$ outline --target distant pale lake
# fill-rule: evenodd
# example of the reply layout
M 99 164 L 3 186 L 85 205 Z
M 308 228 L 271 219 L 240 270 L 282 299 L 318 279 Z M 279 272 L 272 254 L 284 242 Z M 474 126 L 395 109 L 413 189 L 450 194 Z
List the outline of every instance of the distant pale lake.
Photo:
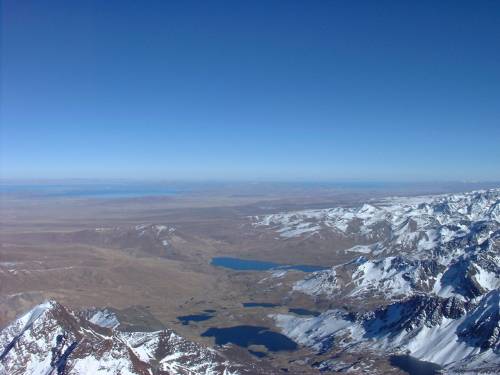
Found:
M 157 184 L 121 183 L 92 183 L 78 184 L 0 184 L 0 194 L 8 196 L 59 198 L 128 198 L 152 196 L 166 196 L 178 194 L 179 190 L 167 185 Z

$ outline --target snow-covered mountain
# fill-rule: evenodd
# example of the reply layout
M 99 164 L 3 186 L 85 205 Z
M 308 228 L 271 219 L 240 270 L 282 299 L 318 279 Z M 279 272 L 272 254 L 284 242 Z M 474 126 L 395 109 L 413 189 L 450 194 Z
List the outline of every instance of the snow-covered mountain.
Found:
M 500 287 L 500 189 L 461 194 L 387 199 L 353 208 L 339 208 L 303 211 L 275 214 L 257 218 L 254 225 L 267 227 L 278 232 L 282 237 L 311 236 L 330 230 L 341 236 L 351 238 L 355 245 L 344 252 L 361 255 L 347 263 L 336 266 L 331 269 L 313 274 L 294 286 L 294 290 L 314 295 L 330 295 L 341 294 L 353 297 L 379 296 L 391 300 L 415 293 L 431 293 L 444 297 L 456 295 L 465 300 L 476 297 Z
M 351 261 L 309 275 L 293 284 L 292 291 L 332 300 L 350 301 L 350 312 L 337 309 L 330 310 L 317 317 L 306 318 L 283 314 L 273 316 L 277 324 L 290 338 L 321 353 L 343 349 L 356 352 L 374 352 L 386 354 L 409 353 L 415 358 L 443 365 L 447 372 L 500 373 L 500 189 L 459 194 L 386 199 L 352 208 L 338 208 L 281 213 L 254 218 L 254 225 L 278 232 L 282 239 L 298 238 L 306 241 L 312 236 L 321 236 L 326 232 L 332 232 L 338 237 L 351 239 L 354 246 L 344 250 L 346 254 L 352 253 L 353 257 Z M 376 303 L 383 307 L 371 310 Z
M 277 324 L 285 334 L 297 342 L 310 347 L 320 353 L 345 350 L 361 352 L 379 351 L 386 354 L 410 353 L 414 358 L 439 364 L 449 373 L 457 373 L 469 371 L 476 374 L 483 373 L 498 373 L 500 366 L 500 290 L 495 290 L 484 295 L 477 304 L 468 305 L 456 297 L 444 298 L 426 295 L 414 296 L 369 313 L 359 314 L 348 313 L 341 310 L 330 310 L 317 317 L 306 318 L 283 314 L 274 315 Z
M 360 242 L 365 241 L 372 245 L 382 241 L 379 246 L 375 247 L 376 253 L 387 249 L 383 240 L 390 240 L 391 250 L 409 249 L 431 250 L 438 242 L 446 242 L 463 233 L 472 222 L 491 221 L 500 222 L 500 189 L 492 189 L 485 191 L 477 191 L 461 194 L 453 194 L 433 196 L 407 197 L 398 197 L 388 198 L 364 204 L 358 207 L 340 207 L 324 209 L 295 211 L 253 217 L 254 225 L 268 227 L 280 234 L 281 237 L 288 238 L 317 234 L 325 230 L 332 231 L 356 239 Z
M 119 323 L 110 311 L 106 310 L 83 314 L 77 314 L 52 300 L 36 307 L 6 327 L 0 334 L 0 347 L 3 351 L 0 355 L 0 374 L 121 374 L 175 374 L 192 375 L 196 374 L 215 375 L 257 374 L 260 370 L 251 364 L 244 365 L 231 362 L 222 353 L 184 339 L 169 329 L 153 332 L 123 332 L 115 329 Z M 87 320 L 82 315 L 88 315 Z

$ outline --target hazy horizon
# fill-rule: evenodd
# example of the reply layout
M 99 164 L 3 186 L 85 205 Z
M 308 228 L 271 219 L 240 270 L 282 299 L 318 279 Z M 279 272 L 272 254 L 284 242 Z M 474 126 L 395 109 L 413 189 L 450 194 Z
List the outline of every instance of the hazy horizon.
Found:
M 302 197 L 306 196 L 331 197 L 340 194 L 427 195 L 465 192 L 500 188 L 500 182 L 458 181 L 439 182 L 435 181 L 425 182 L 405 181 L 364 181 L 360 180 L 314 181 L 266 181 L 244 180 L 178 180 L 82 179 L 62 179 L 52 180 L 48 179 L 34 180 L 0 180 L 0 197 L 7 199 L 46 198 L 97 198 L 140 198 L 153 197 L 164 198 L 225 196 L 229 197 L 288 196 Z
M 0 184 L 14 184 L 18 183 L 23 184 L 36 183 L 45 184 L 62 183 L 73 184 L 98 183 L 121 184 L 119 183 L 146 184 L 152 183 L 165 184 L 189 183 L 196 184 L 211 183 L 215 184 L 236 183 L 275 184 L 348 184 L 386 184 L 390 185 L 401 184 L 500 184 L 500 179 L 461 179 L 389 179 L 363 178 L 351 179 L 347 178 L 315 179 L 303 178 L 289 179 L 241 178 L 195 178 L 168 178 L 152 177 L 148 178 L 118 177 L 107 178 L 103 177 L 60 177 L 56 178 L 52 177 L 0 177 Z

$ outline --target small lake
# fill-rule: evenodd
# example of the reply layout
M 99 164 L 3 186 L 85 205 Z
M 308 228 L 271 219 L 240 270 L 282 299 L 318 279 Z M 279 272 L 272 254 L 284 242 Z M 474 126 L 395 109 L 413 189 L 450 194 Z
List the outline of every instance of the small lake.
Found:
M 223 328 L 211 328 L 204 332 L 201 336 L 206 337 L 214 337 L 216 345 L 224 345 L 230 343 L 247 348 L 253 345 L 261 345 L 266 347 L 268 351 L 274 352 L 281 351 L 292 351 L 297 349 L 297 344 L 286 336 L 282 334 L 271 331 L 266 327 L 242 325 L 238 326 Z
M 322 270 L 329 269 L 329 267 L 325 267 L 310 265 L 288 265 L 271 262 L 227 257 L 213 257 L 210 263 L 215 266 L 222 267 L 234 270 L 247 271 L 257 271 L 280 270 L 296 270 L 304 272 L 314 272 Z
M 297 315 L 306 316 L 312 316 L 317 317 L 317 316 L 321 315 L 321 313 L 317 311 L 307 310 L 309 309 L 297 308 L 289 308 L 289 312 L 293 313 Z
M 205 321 L 210 319 L 213 318 L 213 315 L 205 314 L 194 314 L 196 315 L 192 315 L 178 316 L 177 318 L 183 325 L 187 325 L 191 322 L 196 322 Z
M 422 361 L 408 355 L 394 355 L 390 357 L 390 364 L 402 370 L 407 372 L 411 375 L 436 375 L 440 374 L 441 366 L 434 363 Z
M 270 308 L 280 306 L 279 304 L 262 302 L 248 302 L 242 304 L 244 308 L 259 307 Z
M 252 350 L 249 349 L 248 352 L 249 352 L 253 355 L 259 358 L 262 358 L 267 356 L 268 355 L 264 352 L 263 352 Z

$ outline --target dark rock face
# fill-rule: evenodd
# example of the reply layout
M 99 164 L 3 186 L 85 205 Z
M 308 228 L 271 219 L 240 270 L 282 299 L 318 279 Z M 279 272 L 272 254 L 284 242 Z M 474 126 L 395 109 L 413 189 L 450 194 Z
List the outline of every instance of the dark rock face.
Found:
M 490 273 L 494 274 L 496 279 L 500 281 L 500 266 L 498 263 L 498 258 L 494 251 L 488 249 L 485 251 L 479 251 L 474 253 L 461 255 L 455 262 L 454 261 L 444 273 L 440 283 L 444 286 L 451 286 L 457 292 L 469 299 L 480 296 L 488 292 L 478 281 L 480 271 L 478 267 Z
M 409 259 L 399 256 L 391 260 L 391 266 L 395 269 L 403 272 L 402 278 L 409 282 L 411 288 L 417 291 L 426 292 L 430 290 L 433 285 L 432 281 L 442 272 L 447 268 L 434 259 L 427 259 L 421 260 Z
M 445 268 L 444 266 L 440 264 L 434 259 L 425 259 L 420 261 L 421 271 L 420 276 L 421 278 L 430 277 L 437 277 Z
M 484 297 L 479 305 L 472 311 L 468 317 L 457 329 L 457 335 L 461 340 L 485 350 L 487 349 L 500 350 L 500 290 L 496 290 L 489 293 Z
M 442 298 L 424 295 L 416 295 L 406 300 L 394 303 L 384 308 L 362 316 L 363 324 L 366 331 L 369 335 L 376 336 L 388 334 L 396 335 L 403 330 L 409 332 L 424 326 L 431 327 L 435 326 L 441 323 L 443 318 L 457 319 L 463 316 L 466 312 L 466 307 L 464 303 L 456 297 L 446 298 Z

